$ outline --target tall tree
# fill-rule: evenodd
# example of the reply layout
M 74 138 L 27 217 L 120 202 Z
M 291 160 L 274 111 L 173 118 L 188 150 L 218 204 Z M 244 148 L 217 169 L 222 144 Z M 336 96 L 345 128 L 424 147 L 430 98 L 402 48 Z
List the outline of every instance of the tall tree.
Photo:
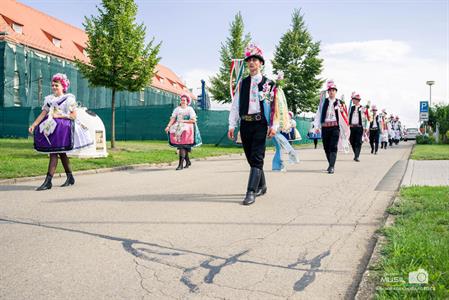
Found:
M 320 50 L 320 42 L 313 42 L 312 38 L 305 25 L 301 10 L 295 9 L 292 15 L 292 22 L 291 27 L 282 37 L 279 43 L 276 47 L 272 62 L 274 72 L 284 71 L 285 86 L 283 87 L 289 107 L 295 112 L 299 110 L 304 111 L 309 111 L 315 109 L 319 100 L 319 90 L 325 80 L 318 78 L 322 70 L 322 59 L 318 58 Z
M 230 35 L 226 40 L 226 42 L 221 44 L 220 56 L 221 66 L 216 76 L 210 78 L 211 85 L 208 90 L 212 94 L 214 99 L 222 103 L 232 102 L 229 89 L 230 73 L 231 60 L 237 58 L 244 58 L 244 50 L 251 39 L 249 32 L 244 36 L 244 23 L 240 12 L 235 15 L 233 22 L 230 25 L 229 31 Z
M 160 59 L 158 55 L 161 43 L 153 46 L 154 38 L 146 45 L 145 38 L 146 27 L 142 24 L 136 24 L 137 6 L 133 0 L 102 0 L 102 7 L 98 7 L 98 16 L 85 17 L 84 25 L 88 38 L 86 50 L 90 60 L 89 64 L 84 64 L 78 60 L 77 66 L 92 86 L 103 86 L 112 89 L 111 106 L 112 110 L 111 127 L 111 148 L 115 148 L 115 99 L 116 91 L 127 91 L 136 92 L 150 84 L 154 74 L 154 69 Z

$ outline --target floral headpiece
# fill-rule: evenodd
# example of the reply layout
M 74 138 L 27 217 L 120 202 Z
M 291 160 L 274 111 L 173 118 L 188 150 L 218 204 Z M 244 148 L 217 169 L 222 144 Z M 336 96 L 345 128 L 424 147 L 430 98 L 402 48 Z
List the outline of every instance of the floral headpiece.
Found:
M 190 105 L 191 101 L 191 97 L 187 94 L 183 94 L 179 97 L 182 99 L 182 98 L 186 98 L 187 102 L 187 105 Z
M 263 56 L 263 50 L 253 43 L 249 43 L 245 49 L 245 58 L 244 60 L 246 61 L 251 58 L 254 57 L 258 58 L 262 63 L 263 65 L 265 62 Z
M 333 80 L 329 80 L 327 83 L 327 90 L 333 89 L 337 90 L 337 87 Z
M 351 99 L 355 99 L 360 101 L 361 99 L 361 97 L 358 93 L 354 92 L 353 92 L 351 96 Z
M 58 81 L 59 82 L 60 82 L 63 88 L 63 92 L 66 93 L 70 85 L 70 82 L 65 74 L 60 73 L 56 73 L 52 78 L 52 82 Z

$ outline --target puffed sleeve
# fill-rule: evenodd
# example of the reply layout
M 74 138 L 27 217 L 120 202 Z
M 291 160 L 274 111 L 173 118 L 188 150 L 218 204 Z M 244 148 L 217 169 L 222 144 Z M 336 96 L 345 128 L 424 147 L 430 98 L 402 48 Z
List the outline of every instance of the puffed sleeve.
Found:
M 68 94 L 66 102 L 68 113 L 75 111 L 77 107 L 77 104 L 75 96 L 72 94 Z
M 178 111 L 178 107 L 176 107 L 173 111 L 171 117 L 172 118 L 177 118 Z
M 232 100 L 232 103 L 230 113 L 228 119 L 229 125 L 229 129 L 234 129 L 237 125 L 238 122 L 240 118 L 239 113 L 239 93 L 236 93 Z M 240 84 L 240 89 L 241 87 L 241 82 Z
M 44 110 L 48 112 L 49 112 L 51 105 L 51 101 L 53 97 L 54 96 L 50 95 L 44 98 L 44 103 L 42 107 L 42 110 Z
M 190 119 L 197 119 L 197 116 L 195 110 L 191 107 L 189 107 L 189 113 Z

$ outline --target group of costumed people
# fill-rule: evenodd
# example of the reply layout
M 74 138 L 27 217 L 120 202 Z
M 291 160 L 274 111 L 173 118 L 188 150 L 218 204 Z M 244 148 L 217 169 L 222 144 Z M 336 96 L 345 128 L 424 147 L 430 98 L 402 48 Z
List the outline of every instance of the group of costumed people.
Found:
M 291 141 L 301 139 L 293 119 L 293 113 L 288 112 L 287 104 L 281 83 L 283 74 L 278 74 L 277 81 L 272 81 L 261 74 L 261 70 L 265 62 L 262 50 L 254 44 L 249 44 L 245 50 L 245 56 L 244 60 L 249 70 L 250 76 L 242 79 L 243 69 L 242 60 L 233 60 L 231 67 L 231 95 L 233 100 L 229 117 L 228 137 L 232 140 L 237 139 L 235 132 L 238 126 L 241 141 L 250 170 L 245 198 L 242 204 L 249 205 L 254 203 L 257 197 L 264 195 L 267 191 L 267 185 L 263 168 L 267 137 L 272 139 L 276 149 L 272 165 L 273 172 L 285 169 L 280 153 L 284 151 L 288 154 L 290 163 L 295 163 L 299 161 L 298 155 L 291 145 Z M 387 145 L 397 144 L 401 137 L 401 126 L 398 115 L 388 117 L 385 110 L 378 114 L 376 106 L 360 106 L 361 96 L 357 93 L 352 93 L 349 112 L 345 103 L 336 97 L 337 87 L 333 80 L 327 82 L 327 89 L 321 93 L 318 108 L 307 137 L 313 140 L 316 148 L 318 140 L 322 139 L 323 146 L 328 163 L 327 173 L 334 174 L 338 150 L 348 153 L 351 146 L 354 153 L 354 160 L 359 163 L 362 143 L 369 140 L 372 154 L 377 154 L 380 140 L 382 147 L 386 149 Z
M 371 149 L 371 154 L 377 155 L 380 143 L 382 149 L 387 149 L 387 145 L 398 144 L 402 136 L 402 127 L 398 116 L 388 115 L 384 108 L 380 114 L 376 105 L 371 105 L 362 106 L 360 93 L 352 92 L 349 111 L 343 101 L 336 98 L 337 88 L 336 84 L 332 80 L 327 82 L 327 91 L 323 91 L 320 98 L 320 103 L 313 122 L 313 134 L 322 138 L 324 148 L 329 165 L 327 170 L 329 174 L 333 174 L 335 170 L 335 165 L 338 149 L 347 153 L 350 145 L 354 153 L 354 161 L 360 162 L 360 154 L 363 142 L 369 142 Z
M 275 149 L 272 165 L 272 171 L 286 171 L 286 166 L 282 158 L 283 153 L 288 154 L 288 160 L 292 165 L 299 162 L 298 154 L 291 143 L 302 139 L 297 129 L 294 115 L 288 108 L 286 98 L 282 89 L 283 73 L 279 72 L 276 80 L 270 80 L 261 73 L 265 62 L 262 49 L 251 42 L 246 48 L 244 59 L 232 59 L 231 70 L 230 91 L 232 102 L 229 120 L 228 137 L 232 140 L 241 142 L 250 169 L 246 193 L 242 204 L 251 206 L 257 198 L 267 193 L 267 184 L 263 168 L 265 155 L 267 137 L 272 139 Z M 327 81 L 327 89 L 321 93 L 319 105 L 308 135 L 314 141 L 316 149 L 318 139 L 322 139 L 323 146 L 328 163 L 327 173 L 334 174 L 338 150 L 346 152 L 352 147 L 355 161 L 359 162 L 362 143 L 369 140 L 372 154 L 377 154 L 379 145 L 384 149 L 398 143 L 401 138 L 402 127 L 398 116 L 388 115 L 384 109 L 379 114 L 376 106 L 364 106 L 360 104 L 361 96 L 353 91 L 348 111 L 344 102 L 336 97 L 337 87 L 333 81 Z M 37 151 L 50 155 L 47 175 L 44 182 L 37 190 L 51 189 L 53 176 L 55 172 L 59 156 L 68 177 L 62 186 L 74 185 L 75 181 L 67 154 L 93 144 L 88 128 L 77 119 L 77 104 L 74 94 L 67 93 L 70 83 L 66 75 L 58 73 L 52 77 L 52 88 L 53 94 L 46 97 L 41 113 L 28 129 L 34 136 L 34 146 Z M 191 167 L 189 155 L 193 148 L 202 145 L 201 137 L 197 124 L 197 115 L 191 106 L 192 100 L 188 94 L 182 94 L 180 98 L 180 104 L 173 111 L 165 130 L 168 136 L 169 145 L 178 149 L 179 161 L 176 171 Z M 250 74 L 243 79 L 245 64 Z

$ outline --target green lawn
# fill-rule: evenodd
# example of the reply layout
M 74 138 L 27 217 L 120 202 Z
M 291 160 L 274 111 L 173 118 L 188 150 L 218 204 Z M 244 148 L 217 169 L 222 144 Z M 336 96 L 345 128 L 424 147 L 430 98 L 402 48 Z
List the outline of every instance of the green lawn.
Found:
M 150 163 L 164 163 L 177 161 L 176 149 L 168 146 L 167 142 L 163 141 L 117 141 L 115 150 L 108 149 L 109 156 L 107 158 L 85 159 L 71 158 L 71 164 L 74 171 L 122 166 L 135 164 Z M 24 177 L 30 176 L 45 175 L 47 171 L 48 163 L 48 156 L 44 154 L 38 153 L 33 149 L 33 141 L 30 139 L 0 139 L 0 179 Z M 191 158 L 199 158 L 229 154 L 239 153 L 243 153 L 242 147 L 216 147 L 213 145 L 203 145 L 200 147 L 194 148 L 191 154 Z M 57 172 L 63 172 L 62 164 L 58 162 Z M 295 148 L 310 147 L 310 143 L 303 145 L 295 145 Z
M 163 163 L 177 161 L 176 149 L 169 147 L 167 142 L 159 141 L 117 141 L 115 150 L 108 149 L 109 156 L 107 158 L 85 159 L 71 158 L 71 163 L 73 171 L 130 165 L 134 164 L 149 163 Z M 41 175 L 45 175 L 48 167 L 48 155 L 37 153 L 33 148 L 33 143 L 31 139 L 0 139 L 0 179 Z M 213 145 L 203 145 L 200 147 L 194 148 L 191 155 L 192 158 L 198 158 L 236 153 L 243 153 L 242 148 L 236 147 L 216 147 Z M 62 164 L 59 161 L 57 172 L 63 172 Z
M 449 160 L 449 145 L 421 145 L 417 144 L 414 148 L 411 157 L 411 159 L 416 160 Z
M 400 201 L 389 209 L 389 213 L 396 215 L 395 224 L 382 230 L 387 239 L 387 244 L 381 249 L 382 257 L 376 269 L 380 282 L 377 288 L 376 299 L 449 299 L 449 187 L 408 187 L 400 190 Z M 428 284 L 409 284 L 409 273 L 419 269 L 423 269 L 428 272 Z

